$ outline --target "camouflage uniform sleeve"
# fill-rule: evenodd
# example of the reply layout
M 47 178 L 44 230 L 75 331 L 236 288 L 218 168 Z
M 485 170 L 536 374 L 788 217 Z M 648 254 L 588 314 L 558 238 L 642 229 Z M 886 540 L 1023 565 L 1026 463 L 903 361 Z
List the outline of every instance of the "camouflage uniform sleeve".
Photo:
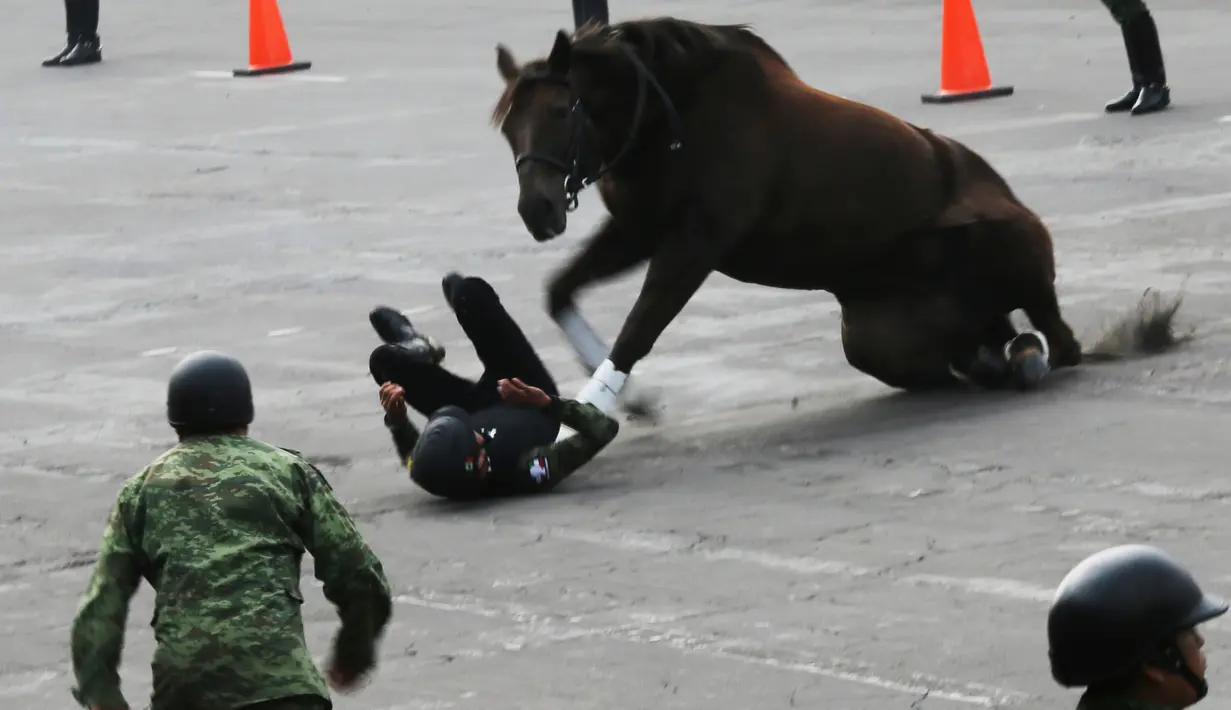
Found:
M 300 534 L 315 563 L 314 575 L 323 585 L 323 594 L 338 610 L 341 627 L 333 642 L 333 662 L 342 670 L 359 675 L 375 667 L 377 644 L 391 616 L 392 606 L 391 590 L 381 563 L 360 533 L 350 515 L 338 499 L 324 476 L 313 465 L 301 461 L 297 467 L 306 503 Z
M 134 523 L 132 514 L 136 507 L 139 478 L 125 484 L 112 508 L 89 584 L 71 626 L 71 658 L 75 680 L 72 695 L 81 706 L 121 710 L 129 707 L 121 691 L 121 682 L 118 674 L 131 599 L 139 587 L 142 577 L 140 549 L 133 539 Z
M 548 490 L 575 472 L 590 461 L 615 438 L 619 430 L 619 421 L 603 413 L 597 406 L 570 399 L 553 397 L 547 411 L 560 418 L 563 424 L 575 430 L 575 435 L 545 447 L 536 447 L 522 457 L 521 466 L 522 477 L 519 481 L 519 488 L 526 490 Z
M 411 466 L 411 455 L 419 438 L 420 434 L 413 424 L 405 417 L 400 420 L 393 420 L 386 414 L 384 420 L 385 426 L 389 429 L 401 463 L 409 470 Z

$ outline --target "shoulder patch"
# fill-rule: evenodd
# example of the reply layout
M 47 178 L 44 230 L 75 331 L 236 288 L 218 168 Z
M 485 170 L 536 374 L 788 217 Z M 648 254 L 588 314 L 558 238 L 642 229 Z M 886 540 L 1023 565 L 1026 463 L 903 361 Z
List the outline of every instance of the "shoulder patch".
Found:
M 545 457 L 535 457 L 530 460 L 529 467 L 530 474 L 536 483 L 541 483 L 549 478 L 549 460 Z

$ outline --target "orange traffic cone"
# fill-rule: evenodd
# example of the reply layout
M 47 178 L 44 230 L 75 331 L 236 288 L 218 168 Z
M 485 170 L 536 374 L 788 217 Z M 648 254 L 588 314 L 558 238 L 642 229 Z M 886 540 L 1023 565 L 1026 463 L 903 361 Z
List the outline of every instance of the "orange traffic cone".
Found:
M 992 86 L 978 27 L 970 0 L 943 0 L 941 67 L 941 86 L 938 92 L 921 96 L 924 103 L 943 103 L 1011 95 L 1014 90 L 1012 86 Z
M 255 76 L 305 70 L 311 68 L 311 62 L 293 62 L 292 56 L 278 6 L 277 0 L 249 0 L 249 67 L 245 69 L 237 69 L 233 71 L 234 76 Z

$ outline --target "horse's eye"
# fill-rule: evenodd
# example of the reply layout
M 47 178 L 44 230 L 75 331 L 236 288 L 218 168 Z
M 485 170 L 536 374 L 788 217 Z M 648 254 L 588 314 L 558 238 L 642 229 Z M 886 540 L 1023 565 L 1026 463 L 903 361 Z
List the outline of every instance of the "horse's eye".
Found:
M 563 120 L 567 118 L 571 112 L 571 108 L 564 106 L 554 106 L 551 110 L 551 116 L 556 119 Z

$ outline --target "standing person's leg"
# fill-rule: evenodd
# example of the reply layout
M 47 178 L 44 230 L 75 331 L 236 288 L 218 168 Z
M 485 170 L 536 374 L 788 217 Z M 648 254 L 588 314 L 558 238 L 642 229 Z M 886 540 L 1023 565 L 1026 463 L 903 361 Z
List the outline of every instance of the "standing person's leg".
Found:
M 1164 62 L 1157 27 L 1151 14 L 1143 0 L 1101 0 L 1120 26 L 1132 77 L 1133 88 L 1121 97 L 1109 102 L 1105 106 L 1106 112 L 1118 112 L 1131 111 L 1134 116 L 1154 112 L 1165 109 L 1170 103 L 1170 95 L 1167 83 Z
M 482 390 L 490 387 L 494 392 L 496 381 L 506 378 L 518 378 L 528 385 L 539 388 L 550 395 L 558 395 L 559 391 L 555 381 L 520 328 L 508 313 L 490 284 L 478 277 L 464 277 L 456 273 L 450 273 L 443 280 L 442 289 L 460 324 L 473 344 L 485 369 L 479 385 Z
M 575 27 L 579 28 L 588 22 L 593 21 L 604 25 L 609 23 L 608 0 L 572 0 L 575 23 Z

